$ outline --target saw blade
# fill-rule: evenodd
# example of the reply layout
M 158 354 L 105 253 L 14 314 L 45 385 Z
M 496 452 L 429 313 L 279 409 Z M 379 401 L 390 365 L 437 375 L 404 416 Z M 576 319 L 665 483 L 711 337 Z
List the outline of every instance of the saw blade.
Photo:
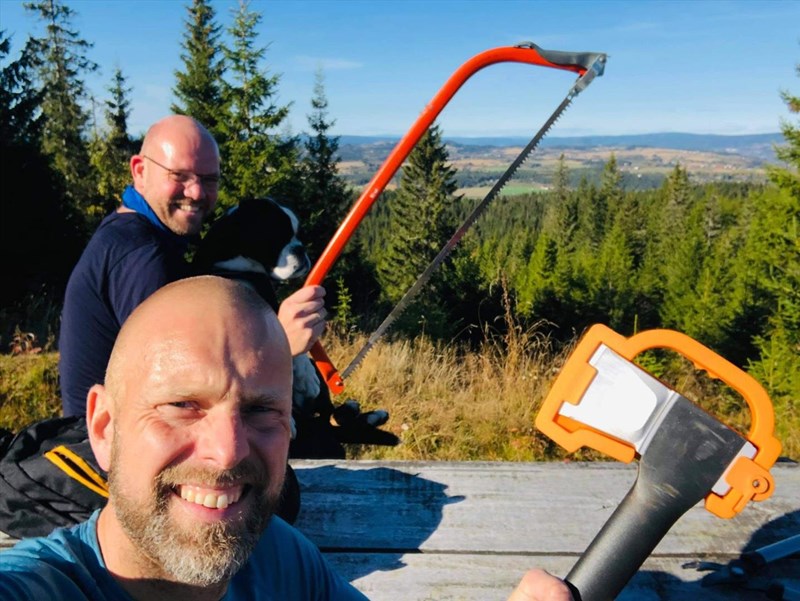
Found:
M 475 207 L 449 240 L 374 332 L 340 375 L 345 380 L 358 366 L 368 353 L 396 320 L 408 307 L 413 299 L 429 280 L 432 274 L 445 259 L 491 202 L 497 197 L 502 189 L 540 142 L 576 96 L 586 88 L 596 76 L 602 75 L 606 59 L 606 55 L 599 55 L 588 69 L 574 84 L 565 98 L 501 176 L 486 195 Z

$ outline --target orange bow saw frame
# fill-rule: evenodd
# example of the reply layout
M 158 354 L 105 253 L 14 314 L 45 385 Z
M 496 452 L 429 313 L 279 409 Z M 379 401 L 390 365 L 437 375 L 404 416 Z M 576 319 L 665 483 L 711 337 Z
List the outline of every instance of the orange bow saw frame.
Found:
M 414 124 L 389 155 L 353 206 L 309 273 L 305 285 L 320 285 L 364 217 L 420 139 L 453 96 L 474 73 L 490 65 L 505 62 L 523 63 L 570 71 L 582 77 L 599 55 L 595 53 L 579 53 L 543 50 L 530 42 L 519 46 L 495 48 L 476 55 L 461 66 L 450 78 L 424 109 Z M 320 343 L 316 342 L 310 352 L 332 393 L 340 393 L 344 387 L 342 378 Z

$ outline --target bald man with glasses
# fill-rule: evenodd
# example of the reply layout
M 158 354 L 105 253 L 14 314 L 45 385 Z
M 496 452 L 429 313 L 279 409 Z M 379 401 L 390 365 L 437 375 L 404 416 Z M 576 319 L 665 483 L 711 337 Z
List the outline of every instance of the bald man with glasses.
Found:
M 87 392 L 93 385 L 104 381 L 106 366 L 119 330 L 127 317 L 141 302 L 164 285 L 190 275 L 184 257 L 189 243 L 199 235 L 204 221 L 212 212 L 217 201 L 220 173 L 220 159 L 217 144 L 205 127 L 189 116 L 173 115 L 158 121 L 147 131 L 140 152 L 129 159 L 132 182 L 122 193 L 121 206 L 102 221 L 73 271 L 66 289 L 59 342 L 60 360 L 59 367 L 63 415 L 84 415 Z M 279 318 L 286 332 L 294 356 L 306 352 L 325 327 L 324 290 L 318 286 L 302 288 L 285 300 L 279 311 Z

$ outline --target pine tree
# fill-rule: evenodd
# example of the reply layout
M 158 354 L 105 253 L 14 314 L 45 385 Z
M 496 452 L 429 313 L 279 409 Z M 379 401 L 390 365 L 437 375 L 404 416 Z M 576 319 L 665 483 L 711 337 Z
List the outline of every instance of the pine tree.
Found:
M 692 250 L 685 252 L 689 243 L 685 233 L 688 226 L 686 222 L 692 195 L 688 173 L 678 163 L 656 193 L 646 193 L 644 201 L 640 203 L 646 237 L 642 246 L 636 244 L 637 254 L 642 253 L 638 268 L 638 289 L 636 313 L 638 322 L 644 328 L 661 326 L 664 322 L 664 298 L 670 286 L 667 282 L 674 281 L 681 290 L 689 283 L 682 278 L 691 277 L 680 270 L 691 270 L 697 259 Z M 680 303 L 680 291 L 674 290 L 675 299 Z M 671 327 L 678 327 L 674 322 Z M 667 274 L 671 269 L 672 275 Z
M 800 242 L 800 142 L 800 121 L 796 125 L 784 120 L 781 126 L 787 145 L 777 149 L 778 158 L 786 162 L 784 166 L 769 169 L 770 180 L 778 187 L 778 192 L 765 194 L 757 204 L 749 255 L 761 274 L 760 283 L 764 291 L 772 301 L 772 312 L 769 317 L 766 331 L 755 340 L 761 357 L 751 365 L 752 373 L 764 383 L 773 397 L 773 401 L 785 411 L 796 412 L 800 391 Z M 792 114 L 800 114 L 800 97 L 783 91 L 782 96 Z M 795 69 L 800 76 L 800 63 Z
M 52 159 L 55 168 L 65 179 L 67 200 L 76 209 L 84 211 L 89 204 L 94 189 L 93 176 L 89 161 L 85 132 L 89 115 L 80 103 L 88 98 L 82 76 L 97 70 L 97 65 L 85 56 L 92 45 L 80 37 L 78 32 L 71 28 L 71 22 L 76 13 L 61 0 L 38 0 L 23 4 L 25 8 L 39 17 L 46 24 L 46 36 L 41 38 L 30 38 L 26 50 L 37 69 L 38 86 L 43 93 L 40 107 L 43 114 L 42 150 Z
M 104 102 L 105 110 L 106 129 L 102 135 L 96 135 L 91 144 L 91 161 L 97 172 L 97 190 L 99 202 L 96 207 L 97 216 L 101 217 L 116 209 L 121 192 L 130 181 L 129 158 L 136 150 L 134 144 L 128 133 L 127 121 L 130 114 L 130 103 L 129 96 L 131 89 L 126 86 L 126 79 L 119 67 L 114 72 L 112 83 L 108 90 L 112 96 Z
M 261 14 L 249 10 L 249 2 L 242 2 L 235 11 L 234 22 L 229 31 L 234 45 L 222 48 L 229 67 L 230 83 L 224 83 L 222 94 L 225 106 L 224 119 L 219 122 L 222 143 L 221 148 L 223 159 L 223 191 L 225 196 L 232 196 L 230 203 L 245 197 L 256 197 L 271 194 L 278 200 L 292 204 L 297 194 L 294 190 L 298 179 L 296 142 L 295 138 L 283 138 L 274 132 L 283 123 L 289 112 L 289 107 L 276 105 L 278 75 L 266 76 L 266 70 L 262 64 L 267 47 L 256 47 L 257 27 L 261 20 Z
M 635 275 L 633 269 L 633 260 L 627 233 L 622 219 L 617 218 L 602 241 L 590 272 L 590 292 L 594 299 L 592 304 L 604 317 L 604 321 L 613 328 L 626 333 L 631 332 L 634 326 L 632 311 L 634 303 Z
M 0 71 L 0 142 L 5 144 L 16 143 L 39 147 L 42 133 L 43 115 L 38 111 L 44 92 L 34 86 L 33 60 L 30 51 L 30 43 L 17 59 L 5 65 Z M 10 52 L 10 39 L 6 36 L 5 31 L 0 30 L 0 58 L 5 58 Z
M 384 293 L 392 301 L 397 301 L 437 253 L 448 239 L 448 208 L 454 204 L 457 185 L 454 178 L 455 169 L 447 164 L 449 157 L 438 125 L 434 125 L 423 136 L 409 156 L 407 164 L 403 168 L 399 187 L 391 209 L 389 236 L 385 253 L 378 264 L 378 271 Z
M 570 280 L 573 269 L 573 256 L 576 249 L 579 245 L 578 236 L 578 231 L 580 224 L 580 203 L 577 195 L 570 191 L 568 185 L 568 171 L 563 153 L 560 155 L 555 182 L 554 199 L 556 204 L 554 208 L 555 219 L 553 235 L 557 241 L 558 251 L 554 268 L 553 280 L 556 288 L 561 293 L 566 292 L 570 285 Z
M 225 66 L 221 57 L 220 36 L 220 26 L 215 23 L 215 12 L 209 0 L 194 0 L 188 8 L 188 19 L 184 22 L 187 28 L 182 45 L 184 51 L 181 55 L 185 71 L 175 70 L 176 84 L 173 91 L 180 103 L 171 105 L 174 113 L 189 115 L 201 123 L 220 141 L 218 133 L 218 121 L 222 112 L 223 105 L 221 87 Z
M 10 40 L 0 30 L 0 116 L 0 154 L 4 176 L 25 183 L 15 187 L 15 193 L 0 196 L 0 252 L 7 260 L 3 286 L 0 286 L 0 303 L 4 317 L 0 327 L 18 325 L 28 331 L 34 331 L 42 341 L 58 326 L 43 314 L 63 298 L 63 286 L 86 240 L 82 237 L 81 219 L 64 200 L 64 178 L 53 169 L 50 158 L 43 153 L 41 140 L 45 118 L 38 106 L 45 93 L 34 85 L 35 71 L 30 42 L 23 50 L 19 58 L 8 63 L 4 61 L 10 50 Z M 0 330 L 0 338 L 8 340 L 12 332 Z
M 385 251 L 377 260 L 377 275 L 384 297 L 393 303 L 400 299 L 447 241 L 452 233 L 451 211 L 458 198 L 455 194 L 457 187 L 454 168 L 448 164 L 449 157 L 438 125 L 433 125 L 422 137 L 410 155 L 402 173 L 397 193 L 390 210 L 390 221 Z M 434 335 L 438 335 L 447 322 L 443 283 L 448 279 L 442 266 L 430 282 L 427 291 L 417 297 L 416 310 L 407 310 L 403 323 L 407 327 L 421 326 Z
M 565 155 L 561 153 L 558 160 L 554 181 L 554 185 L 553 189 L 556 202 L 562 204 L 566 202 L 569 196 L 569 180 L 568 169 L 566 165 Z
M 314 94 L 311 101 L 313 112 L 307 116 L 312 135 L 308 137 L 304 145 L 306 151 L 302 161 L 303 185 L 303 195 L 296 207 L 301 217 L 304 234 L 304 241 L 311 251 L 312 256 L 318 256 L 338 227 L 346 212 L 352 199 L 344 181 L 338 173 L 338 137 L 332 137 L 327 134 L 336 122 L 328 117 L 328 102 L 325 92 L 322 72 L 318 71 L 315 76 Z
M 610 228 L 614 220 L 614 216 L 620 208 L 624 194 L 622 182 L 622 177 L 615 154 L 613 152 L 605 165 L 601 177 L 601 183 L 599 191 L 595 196 L 592 217 L 596 234 L 595 243 L 604 237 L 606 230 Z

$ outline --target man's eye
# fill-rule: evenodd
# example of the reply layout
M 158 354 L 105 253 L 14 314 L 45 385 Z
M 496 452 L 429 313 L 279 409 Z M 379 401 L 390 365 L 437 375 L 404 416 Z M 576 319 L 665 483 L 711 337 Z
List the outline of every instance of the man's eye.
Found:
M 274 405 L 260 405 L 256 404 L 247 406 L 244 411 L 247 413 L 256 414 L 262 414 L 274 412 L 278 412 Z
M 205 175 L 200 177 L 201 183 L 207 186 L 214 186 L 218 185 L 220 177 L 216 175 Z
M 179 401 L 168 403 L 167 406 L 178 409 L 195 409 L 195 402 L 186 400 L 188 401 Z
M 185 172 L 175 171 L 170 171 L 170 176 L 172 180 L 178 183 L 184 183 L 188 182 L 191 178 L 189 174 Z

